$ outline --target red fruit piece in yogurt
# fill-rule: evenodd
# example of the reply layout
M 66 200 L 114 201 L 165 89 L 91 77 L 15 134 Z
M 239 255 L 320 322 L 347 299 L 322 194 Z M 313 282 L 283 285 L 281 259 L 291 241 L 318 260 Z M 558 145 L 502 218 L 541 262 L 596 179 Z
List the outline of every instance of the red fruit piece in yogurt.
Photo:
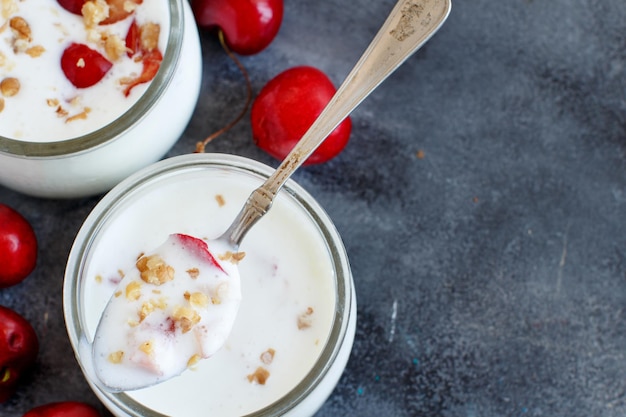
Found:
M 209 250 L 208 245 L 204 240 L 188 235 L 178 233 L 180 234 L 174 234 L 174 236 L 183 247 L 183 248 L 191 251 L 198 257 L 205 260 L 219 269 L 224 272 L 226 272 L 223 269 L 215 259 Z
M 125 41 L 128 57 L 136 56 L 135 60 L 143 63 L 142 71 L 140 76 L 121 81 L 126 86 L 124 93 L 127 97 L 133 88 L 137 85 L 151 81 L 156 75 L 159 69 L 163 58 L 162 54 L 158 48 L 158 43 L 160 28 L 159 24 L 149 23 L 139 26 L 133 19 L 126 36 Z
M 92 86 L 101 80 L 110 69 L 114 65 L 98 52 L 83 44 L 73 43 L 65 49 L 61 58 L 61 66 L 64 73 L 67 78 L 72 84 L 78 88 L 86 88 Z
M 78 15 L 81 15 L 81 11 L 84 4 L 87 0 L 57 0 L 60 6 L 64 7 L 63 8 L 71 13 Z
M 161 52 L 155 49 L 155 50 L 149 52 L 142 57 L 142 63 L 143 65 L 142 72 L 139 76 L 123 83 L 127 86 L 124 91 L 125 96 L 128 96 L 133 88 L 138 85 L 144 83 L 151 81 L 156 76 L 163 58 Z

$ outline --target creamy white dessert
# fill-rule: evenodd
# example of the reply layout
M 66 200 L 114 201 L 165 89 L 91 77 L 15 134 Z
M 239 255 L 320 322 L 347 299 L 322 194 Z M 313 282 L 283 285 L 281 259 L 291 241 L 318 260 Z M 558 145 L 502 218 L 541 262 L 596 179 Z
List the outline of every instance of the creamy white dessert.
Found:
M 69 139 L 89 133 L 114 121 L 140 98 L 151 81 L 149 77 L 129 90 L 129 86 L 140 79 L 147 71 L 153 74 L 159 63 L 155 52 L 152 61 L 145 60 L 147 53 L 130 49 L 127 40 L 133 22 L 140 28 L 144 28 L 142 40 L 152 43 L 151 48 L 163 55 L 166 45 L 170 22 L 167 0 L 126 1 L 129 15 L 111 24 L 105 24 L 110 8 L 105 0 L 89 0 L 83 8 L 83 15 L 74 14 L 61 7 L 56 0 L 2 0 L 0 19 L 0 136 L 31 142 L 49 142 Z M 64 54 L 74 43 L 89 48 L 89 55 L 70 57 L 70 69 L 83 75 L 77 82 L 75 74 L 69 78 L 62 65 Z M 83 84 L 99 70 L 105 71 L 102 79 L 95 78 L 96 83 L 87 87 Z M 106 64 L 103 68 L 93 62 Z M 97 53 L 98 60 L 92 58 Z
M 267 406 L 278 400 L 300 383 L 312 369 L 326 345 L 336 314 L 336 295 L 335 270 L 324 238 L 308 213 L 289 198 L 282 196 L 274 204 L 271 210 L 247 235 L 239 249 L 246 254 L 238 264 L 241 279 L 242 301 L 232 331 L 224 346 L 209 358 L 193 364 L 179 376 L 149 388 L 125 392 L 129 397 L 146 407 L 166 415 L 183 417 L 245 415 Z M 106 223 L 90 252 L 85 271 L 82 293 L 87 340 L 91 341 L 106 304 L 115 291 L 122 272 L 117 269 L 135 263 L 137 255 L 148 250 L 157 242 L 163 242 L 170 233 L 183 233 L 199 237 L 216 238 L 227 228 L 252 190 L 259 184 L 243 175 L 216 168 L 208 175 L 192 170 L 162 180 L 158 187 L 140 192 Z M 329 392 L 341 373 L 352 341 L 351 336 L 338 369 L 332 375 L 333 381 L 323 386 Z M 323 402 L 323 396 L 314 400 L 313 410 Z M 81 354 L 84 363 L 90 351 L 87 347 Z

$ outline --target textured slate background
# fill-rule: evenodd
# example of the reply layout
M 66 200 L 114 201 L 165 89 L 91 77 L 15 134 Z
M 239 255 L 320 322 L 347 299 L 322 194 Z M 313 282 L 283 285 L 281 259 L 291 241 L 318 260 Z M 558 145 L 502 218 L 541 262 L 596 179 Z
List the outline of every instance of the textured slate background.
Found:
M 347 149 L 329 164 L 300 170 L 295 178 L 324 205 L 343 237 L 352 263 L 359 305 L 357 336 L 347 371 L 318 416 L 626 416 L 626 2 L 622 0 L 456 0 L 446 26 L 353 114 L 353 133 Z M 43 347 L 35 371 L 12 400 L 0 407 L 0 416 L 17 417 L 34 405 L 57 400 L 82 400 L 97 405 L 73 358 L 63 324 L 61 290 L 65 259 L 79 226 L 99 197 L 65 201 L 40 200 L 0 188 L 0 201 L 19 209 L 35 226 L 42 249 L 37 270 L 21 285 L 0 291 L 0 304 L 12 307 L 33 321 Z M 266 51 L 244 59 L 256 91 L 275 74 L 293 65 L 314 64 L 339 84 L 371 39 L 393 1 L 285 0 L 285 18 L 279 35 Z M 205 70 L 202 97 L 192 122 L 170 155 L 192 152 L 195 142 L 223 125 L 240 109 L 245 93 L 242 78 L 211 35 L 202 35 Z M 228 134 L 214 141 L 207 150 L 243 155 L 276 165 L 253 145 L 247 118 Z

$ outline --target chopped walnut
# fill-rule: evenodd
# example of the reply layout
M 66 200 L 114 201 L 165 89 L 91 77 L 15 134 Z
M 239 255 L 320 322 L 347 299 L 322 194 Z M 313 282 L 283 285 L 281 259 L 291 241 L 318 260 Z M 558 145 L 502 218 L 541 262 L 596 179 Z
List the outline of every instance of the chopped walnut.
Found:
M 108 356 L 108 361 L 114 364 L 118 364 L 121 363 L 123 358 L 124 352 L 120 350 L 112 353 Z
M 250 383 L 255 382 L 261 385 L 265 384 L 270 375 L 269 371 L 266 369 L 262 367 L 258 367 L 255 371 L 254 373 L 248 375 L 247 378 Z
M 143 352 L 147 355 L 151 355 L 153 353 L 154 349 L 154 345 L 152 341 L 145 341 L 139 346 L 139 350 Z
M 124 41 L 118 36 L 115 35 L 111 36 L 107 36 L 104 42 L 104 49 L 107 56 L 111 61 L 116 61 L 120 59 L 127 51 L 126 45 Z
M 132 281 L 126 286 L 125 291 L 126 299 L 133 301 L 139 299 L 141 295 L 141 283 L 140 283 L 136 281 Z
M 41 45 L 37 45 L 26 49 L 25 53 L 32 57 L 32 58 L 36 58 L 40 56 L 45 52 L 45 48 Z
M 197 354 L 193 354 L 189 359 L 187 363 L 187 367 L 190 367 L 194 365 L 200 361 L 201 357 L 201 356 Z
M 181 328 L 183 333 L 187 332 L 196 324 L 201 320 L 200 316 L 194 309 L 186 307 L 179 306 L 174 309 L 172 318 L 175 322 L 179 324 Z
M 15 35 L 17 39 L 29 41 L 31 40 L 31 30 L 29 25 L 25 19 L 19 16 L 15 16 L 10 19 L 9 23 L 10 27 Z
M 0 81 L 0 92 L 6 97 L 11 97 L 16 95 L 19 91 L 21 86 L 19 80 L 13 77 L 8 77 Z
M 139 259 L 136 263 L 136 265 L 140 272 L 141 279 L 147 283 L 155 285 L 160 285 L 174 278 L 174 269 L 170 266 L 158 255 L 153 255 L 149 256 L 145 256 Z
M 275 354 L 275 350 L 273 348 L 269 348 L 269 349 L 265 351 L 260 355 L 260 359 L 264 364 L 268 365 L 272 363 Z
M 140 26 L 139 30 L 140 32 L 140 39 L 141 49 L 148 52 L 152 51 L 158 48 L 158 43 L 160 31 L 160 25 L 152 22 L 148 22 Z
M 88 113 L 92 110 L 88 107 L 87 106 L 84 110 L 79 113 L 76 114 L 71 116 L 66 119 L 66 123 L 70 123 L 76 120 L 82 119 L 86 119 L 88 115 Z
M 217 203 L 219 207 L 223 207 L 226 203 L 224 198 L 221 194 L 217 194 L 215 197 Z
M 200 272 L 198 268 L 191 268 L 186 271 L 192 279 L 197 279 L 200 273 Z
M 106 19 L 109 15 L 109 7 L 105 0 L 91 0 L 84 3 L 81 10 L 81 13 L 83 16 L 84 23 L 87 28 L 94 27 Z
M 302 330 L 311 327 L 312 323 L 312 317 L 311 317 L 313 313 L 314 312 L 312 307 L 308 307 L 306 311 L 300 315 L 298 317 L 297 322 L 297 326 L 299 330 Z
M 234 264 L 238 264 L 245 256 L 245 252 L 235 252 L 227 251 L 223 254 L 218 255 L 219 259 L 224 261 L 228 261 Z
M 66 110 L 61 106 L 59 105 L 55 111 L 58 117 L 65 117 L 69 114 L 67 110 Z
M 121 295 L 122 295 L 123 292 L 121 291 L 117 291 L 114 293 L 114 297 L 117 298 Z
M 0 4 L 1 5 L 0 9 L 2 13 L 2 18 L 6 19 L 18 11 L 17 1 L 13 0 L 2 0 Z
M 138 314 L 139 318 L 139 322 L 143 322 L 148 315 L 152 313 L 155 309 L 155 305 L 150 302 L 144 302 L 139 310 Z
M 184 295 L 186 300 L 194 307 L 200 308 L 205 307 L 209 304 L 209 297 L 205 294 L 201 292 L 196 292 L 192 293 L 186 292 Z

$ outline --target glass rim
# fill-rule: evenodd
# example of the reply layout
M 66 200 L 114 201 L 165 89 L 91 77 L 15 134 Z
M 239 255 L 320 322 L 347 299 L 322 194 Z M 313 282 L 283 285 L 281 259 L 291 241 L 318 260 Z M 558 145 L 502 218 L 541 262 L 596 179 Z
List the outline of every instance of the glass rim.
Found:
M 9 138 L 0 135 L 0 153 L 22 158 L 50 158 L 67 156 L 88 151 L 97 148 L 117 139 L 120 135 L 139 122 L 154 106 L 158 102 L 169 85 L 177 68 L 183 43 L 184 26 L 183 7 L 183 0 L 168 0 L 170 21 L 167 41 L 162 63 L 156 75 L 142 96 L 123 114 L 109 123 L 97 129 L 80 136 L 68 139 L 46 142 L 38 142 Z
M 86 219 L 77 235 L 69 256 L 64 278 L 63 305 L 66 325 L 71 344 L 81 367 L 79 344 L 81 340 L 87 340 L 83 330 L 84 318 L 80 312 L 81 298 L 81 289 L 79 284 L 84 272 L 87 256 L 103 224 L 115 209 L 143 188 L 148 187 L 160 178 L 177 171 L 206 167 L 231 169 L 265 179 L 273 172 L 272 168 L 259 162 L 239 156 L 213 153 L 179 155 L 156 163 L 134 174 L 119 184 L 103 197 Z M 346 338 L 352 312 L 350 307 L 353 303 L 352 275 L 346 252 L 339 234 L 327 213 L 311 195 L 290 178 L 280 192 L 287 193 L 313 221 L 326 244 L 335 274 L 335 304 L 333 322 L 324 346 L 313 366 L 298 384 L 275 402 L 246 416 L 253 417 L 284 414 L 298 405 L 319 385 L 330 370 Z M 123 392 L 119 393 L 111 393 L 100 389 L 89 381 L 93 389 L 120 410 L 130 416 L 153 417 L 163 417 L 164 415 L 146 407 Z

